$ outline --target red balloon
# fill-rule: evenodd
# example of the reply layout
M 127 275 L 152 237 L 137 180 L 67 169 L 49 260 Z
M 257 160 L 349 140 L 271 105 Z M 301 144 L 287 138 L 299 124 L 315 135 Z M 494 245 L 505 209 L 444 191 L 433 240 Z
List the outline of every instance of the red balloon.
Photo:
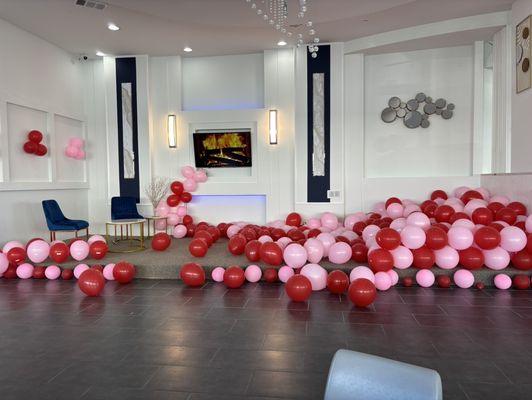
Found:
M 489 227 L 491 227 L 495 229 L 499 232 L 505 227 L 501 224 L 494 222 L 490 224 Z
M 270 231 L 270 235 L 274 241 L 276 241 L 285 236 L 286 236 L 286 234 L 282 229 L 278 228 L 274 228 Z M 318 232 L 320 232 L 319 229 Z
M 508 207 L 505 207 L 496 212 L 495 219 L 495 221 L 503 221 L 509 224 L 509 225 L 513 225 L 516 222 L 517 218 L 517 213 L 512 209 Z
M 252 262 L 256 262 L 260 260 L 260 253 L 261 243 L 257 240 L 250 240 L 245 246 L 245 254 L 248 260 Z
M 207 228 L 207 232 L 211 235 L 214 241 L 214 242 L 218 241 L 221 235 L 220 231 L 218 228 L 211 226 Z
M 319 229 L 310 229 L 307 234 L 307 238 L 314 238 L 318 236 L 321 232 Z
M 74 277 L 73 270 L 71 269 L 63 269 L 61 272 L 61 278 L 64 280 L 70 280 Z
M 244 253 L 245 251 L 246 242 L 246 238 L 242 235 L 241 234 L 237 234 L 232 237 L 231 238 L 228 243 L 228 249 L 231 254 L 236 255 L 240 255 Z
M 113 269 L 113 276 L 118 283 L 125 284 L 130 283 L 134 278 L 136 274 L 136 270 L 133 264 L 126 262 L 122 261 L 122 262 L 117 263 Z
M 440 198 L 447 201 L 448 197 L 445 191 L 441 190 L 436 190 L 432 192 L 430 198 L 432 200 L 436 200 L 434 199 Z
M 525 250 L 522 250 L 512 255 L 511 260 L 514 267 L 520 270 L 528 270 L 532 269 L 532 256 L 529 252 Z
M 449 229 L 450 228 L 443 223 L 433 223 L 432 226 L 435 227 L 442 229 L 443 231 L 447 233 Z
M 375 249 L 368 254 L 368 263 L 373 272 L 385 272 L 392 269 L 394 263 L 392 254 L 388 250 L 384 249 Z
M 210 247 L 214 243 L 214 239 L 212 236 L 206 229 L 209 229 L 198 225 L 194 235 L 195 236 L 192 237 L 201 239 L 202 238 L 206 241 L 208 246 Z
M 504 205 L 502 203 L 498 202 L 492 202 L 487 205 L 487 208 L 491 210 L 493 214 L 494 217 L 498 211 L 503 208 L 504 208 Z
M 259 252 L 261 260 L 267 264 L 275 266 L 281 265 L 283 258 L 282 251 L 280 247 L 275 243 L 271 242 L 267 242 L 262 244 Z
M 434 252 L 425 246 L 420 247 L 420 248 L 412 250 L 413 258 L 413 264 L 412 264 L 415 268 L 422 269 L 429 269 L 434 265 L 435 261 L 435 257 Z
M 481 207 L 474 210 L 471 217 L 473 222 L 476 224 L 487 225 L 491 224 L 493 221 L 493 214 L 491 210 L 486 207 Z
M 528 275 L 518 274 L 513 277 L 512 281 L 513 285 L 516 289 L 523 290 L 530 289 L 531 285 L 531 281 L 529 276 Z
M 483 282 L 479 282 L 475 283 L 475 288 L 478 290 L 482 290 L 486 287 L 485 286 Z
M 195 257 L 203 257 L 207 254 L 208 247 L 207 243 L 202 239 L 198 238 L 192 240 L 189 244 L 189 252 Z
M 108 248 L 107 244 L 103 241 L 99 240 L 94 242 L 90 244 L 89 250 L 90 256 L 94 259 L 98 260 L 104 258 L 108 251 Z
M 354 232 L 359 236 L 363 235 L 362 234 L 362 232 L 367 225 L 365 222 L 361 221 L 357 222 L 353 225 L 353 232 Z
M 303 232 L 297 229 L 290 229 L 292 230 L 288 231 L 287 236 L 294 241 L 298 241 L 306 238 Z
M 526 225 L 525 221 L 517 221 L 513 226 L 517 227 L 522 230 L 526 233 Z
M 466 213 L 462 212 L 456 212 L 450 217 L 449 222 L 449 223 L 453 224 L 456 221 L 460 219 L 463 219 L 470 220 L 470 218 Z
M 437 283 L 437 285 L 441 288 L 450 288 L 451 284 L 451 278 L 447 275 L 438 275 L 436 279 Z
M 436 202 L 432 200 L 425 200 L 420 204 L 420 208 L 422 212 L 425 212 L 425 208 L 429 206 L 433 206 L 436 207 L 438 206 Z
M 439 250 L 446 246 L 448 243 L 447 233 L 441 228 L 436 226 L 431 226 L 426 232 L 426 240 L 425 245 L 428 249 L 433 250 Z
M 274 283 L 278 281 L 278 273 L 276 269 L 272 268 L 269 268 L 265 270 L 263 274 L 264 280 L 268 283 Z
M 257 239 L 258 237 L 257 233 L 251 228 L 244 228 L 238 232 L 246 238 L 246 241 L 252 241 Z
M 447 205 L 443 204 L 445 205 L 438 206 L 434 212 L 434 216 L 437 222 L 449 222 L 451 217 L 455 212 L 455 211 L 451 206 Z
M 217 225 L 217 227 L 220 231 L 221 236 L 223 237 L 227 237 L 227 230 L 230 225 L 225 223 L 221 223 Z
M 169 196 L 168 197 L 166 201 L 167 201 L 168 206 L 173 207 L 179 206 L 178 205 L 181 199 L 179 195 L 173 194 Z
M 54 244 L 50 247 L 49 257 L 56 263 L 62 263 L 66 261 L 68 259 L 69 255 L 69 249 L 68 247 L 65 243 L 59 242 Z
M 513 210 L 517 215 L 521 215 L 526 216 L 527 214 L 527 209 L 525 205 L 523 203 L 519 202 L 510 202 L 507 207 Z
M 193 219 L 190 215 L 186 215 L 183 217 L 183 221 L 182 221 L 184 225 L 188 226 L 193 224 Z M 192 237 L 193 233 L 193 231 L 191 235 Z
M 103 273 L 103 271 L 104 267 L 101 265 L 93 265 L 91 268 L 95 269 Z
M 388 250 L 393 250 L 399 246 L 401 242 L 401 238 L 399 233 L 395 230 L 390 228 L 384 228 L 377 232 L 375 237 L 377 244 L 382 248 Z
M 171 240 L 170 236 L 167 233 L 163 232 L 159 232 L 153 236 L 151 244 L 153 250 L 158 251 L 164 251 L 170 246 Z
M 38 144 L 37 144 L 33 142 L 29 141 L 24 143 L 23 148 L 24 152 L 28 154 L 35 154 L 38 148 Z
M 366 263 L 368 260 L 368 249 L 365 244 L 361 243 L 355 243 L 355 244 L 351 246 L 352 250 L 352 260 L 358 263 Z
M 302 220 L 301 215 L 295 212 L 291 212 L 293 213 L 288 214 L 285 221 L 286 225 L 299 227 L 301 224 Z
M 105 279 L 102 273 L 95 269 L 88 269 L 83 272 L 79 277 L 78 281 L 78 285 L 82 292 L 88 296 L 94 297 L 99 295 L 103 289 L 105 285 Z
M 183 183 L 179 181 L 175 181 L 171 183 L 170 188 L 173 193 L 179 196 L 180 195 L 183 193 L 184 189 Z
M 389 205 L 393 203 L 403 204 L 399 198 L 395 197 L 391 197 L 387 199 L 385 203 L 385 207 L 388 208 Z M 379 217 L 380 219 L 380 214 Z
M 187 192 L 183 192 L 181 195 L 181 201 L 185 202 L 183 203 L 188 203 L 192 200 L 192 196 L 191 193 Z
M 205 272 L 203 268 L 199 264 L 195 263 L 187 263 L 182 266 L 180 270 L 180 277 L 183 282 L 187 285 L 192 287 L 196 287 L 201 286 L 205 283 Z
M 413 286 L 414 281 L 412 277 L 404 277 L 402 281 L 404 287 L 409 287 Z
M 329 273 L 327 281 L 327 287 L 331 293 L 340 294 L 345 293 L 349 286 L 349 278 L 346 273 L 340 270 L 334 270 Z
M 366 307 L 372 304 L 376 297 L 376 289 L 374 284 L 370 280 L 362 278 L 354 280 L 349 286 L 348 291 L 348 295 L 351 301 L 358 307 Z
M 499 232 L 494 228 L 490 226 L 482 227 L 477 230 L 474 234 L 474 241 L 481 249 L 488 250 L 496 248 L 500 243 L 501 237 Z
M 484 264 L 484 256 L 481 250 L 475 247 L 471 247 L 466 249 L 459 251 L 459 262 L 463 267 L 467 269 L 472 270 L 480 269 Z
M 229 288 L 235 289 L 240 287 L 244 284 L 245 280 L 245 274 L 243 269 L 237 266 L 230 266 L 225 270 L 223 278 L 224 284 Z
M 530 234 L 527 234 L 527 240 L 526 251 L 532 254 L 532 233 L 528 233 Z
M 37 279 L 44 279 L 45 277 L 45 271 L 46 267 L 42 266 L 35 266 L 34 269 L 32 278 Z
M 434 205 L 427 205 L 422 212 L 430 218 L 434 218 L 435 214 L 435 212 L 438 207 L 435 203 Z
M 306 277 L 297 273 L 289 278 L 285 285 L 285 290 L 288 296 L 292 301 L 299 302 L 303 302 L 307 300 L 310 296 L 312 292 L 312 286 L 310 280 Z
M 38 156 L 43 156 L 47 154 L 48 150 L 46 146 L 42 144 L 38 144 L 35 153 Z
M 31 130 L 28 134 L 27 136 L 28 140 L 34 143 L 39 143 L 41 142 L 43 138 L 43 134 L 40 131 L 36 130 Z
M 27 256 L 25 249 L 24 249 L 20 247 L 14 247 L 9 250 L 6 256 L 7 256 L 8 261 L 13 264 L 18 265 L 22 263 L 26 260 L 26 254 Z
M 472 190 L 468 190 L 460 198 L 464 204 L 467 204 L 470 200 L 475 199 L 483 199 L 483 197 L 478 191 Z

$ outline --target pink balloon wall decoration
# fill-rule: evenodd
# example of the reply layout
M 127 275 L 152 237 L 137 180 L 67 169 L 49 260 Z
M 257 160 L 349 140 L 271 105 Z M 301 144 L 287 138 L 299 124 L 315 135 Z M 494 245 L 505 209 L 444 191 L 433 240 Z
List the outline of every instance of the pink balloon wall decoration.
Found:
M 85 159 L 86 155 L 84 149 L 84 139 L 77 137 L 71 137 L 68 142 L 67 146 L 65 149 L 65 156 L 72 159 L 81 160 Z

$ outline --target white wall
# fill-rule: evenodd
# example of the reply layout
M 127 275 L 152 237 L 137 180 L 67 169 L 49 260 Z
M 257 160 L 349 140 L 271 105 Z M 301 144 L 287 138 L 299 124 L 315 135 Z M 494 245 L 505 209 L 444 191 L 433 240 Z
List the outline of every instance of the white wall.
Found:
M 530 156 L 530 150 L 532 147 L 532 137 L 530 131 L 532 124 L 532 89 L 528 89 L 520 93 L 516 93 L 515 62 L 512 62 L 512 123 L 511 146 L 511 172 L 515 173 L 532 171 L 532 159 Z M 512 6 L 511 18 L 512 28 L 512 60 L 515 60 L 515 29 L 516 25 L 529 15 L 532 14 L 532 0 L 517 0 Z
M 72 60 L 72 56 L 47 42 L 0 19 L 0 109 L 0 154 L 1 164 L 0 173 L 0 227 L 0 244 L 8 240 L 17 239 L 24 240 L 37 236 L 48 236 L 40 202 L 44 199 L 57 199 L 67 216 L 79 219 L 86 219 L 88 215 L 86 163 L 65 158 L 63 154 L 65 141 L 68 136 L 85 136 L 85 126 L 82 90 L 83 75 L 81 65 Z M 21 148 L 27 132 L 32 129 L 40 129 L 44 135 L 44 142 L 50 152 L 44 157 L 37 157 L 24 154 Z M 87 149 L 89 158 L 92 150 Z

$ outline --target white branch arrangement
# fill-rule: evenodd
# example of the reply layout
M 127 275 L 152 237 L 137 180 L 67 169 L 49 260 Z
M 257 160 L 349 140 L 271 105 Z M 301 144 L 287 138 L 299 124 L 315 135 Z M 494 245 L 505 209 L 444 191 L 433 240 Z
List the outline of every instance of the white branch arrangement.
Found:
M 170 180 L 168 178 L 160 177 L 153 177 L 151 181 L 145 188 L 145 193 L 148 198 L 152 204 L 154 214 L 156 208 L 160 201 L 164 199 L 167 193 L 169 185 Z

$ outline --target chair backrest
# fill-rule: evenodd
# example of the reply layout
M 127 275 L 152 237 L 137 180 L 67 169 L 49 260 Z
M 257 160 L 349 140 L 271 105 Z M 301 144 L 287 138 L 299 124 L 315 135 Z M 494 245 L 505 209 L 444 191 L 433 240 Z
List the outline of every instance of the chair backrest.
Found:
M 65 220 L 66 218 L 63 213 L 58 204 L 56 200 L 43 200 L 42 205 L 46 220 L 52 223 L 58 223 Z
M 111 200 L 111 217 L 113 220 L 118 219 L 129 219 L 138 218 L 139 215 L 137 210 L 136 203 L 136 199 L 133 197 L 121 196 L 119 197 L 113 197 Z

